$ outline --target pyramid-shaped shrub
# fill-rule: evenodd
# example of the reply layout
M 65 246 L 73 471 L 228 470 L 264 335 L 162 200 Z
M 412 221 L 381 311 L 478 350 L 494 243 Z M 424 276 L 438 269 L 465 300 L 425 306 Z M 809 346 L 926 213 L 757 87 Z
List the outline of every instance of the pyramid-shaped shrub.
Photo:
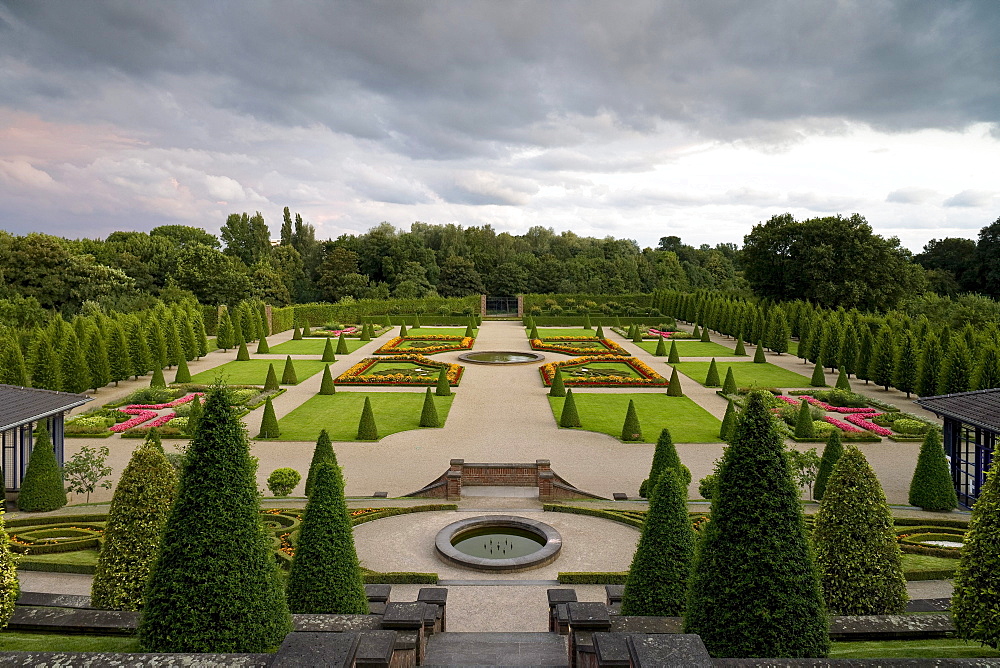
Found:
M 47 428 L 44 423 L 39 423 L 28 464 L 22 481 L 17 503 L 19 509 L 28 512 L 45 512 L 55 510 L 66 505 L 67 499 L 62 469 L 59 467 Z

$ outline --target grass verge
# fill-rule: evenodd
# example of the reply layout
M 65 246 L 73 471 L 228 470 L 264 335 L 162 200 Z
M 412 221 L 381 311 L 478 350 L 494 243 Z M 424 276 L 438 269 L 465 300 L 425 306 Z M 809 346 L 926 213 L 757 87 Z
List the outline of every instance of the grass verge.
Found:
M 608 434 L 616 438 L 620 437 L 629 401 L 634 400 L 645 443 L 655 443 L 662 429 L 669 428 L 675 443 L 708 443 L 719 442 L 720 421 L 688 397 L 671 397 L 658 393 L 638 393 L 618 394 L 574 391 L 574 396 L 583 429 Z M 561 397 L 548 397 L 557 424 L 565 399 Z
M 140 651 L 138 638 L 129 636 L 59 635 L 61 634 L 31 633 L 5 631 L 0 634 L 0 651 L 55 652 L 108 652 L 131 653 Z
M 879 658 L 985 658 L 1000 657 L 1000 651 L 958 639 L 924 639 L 916 640 L 865 641 L 861 642 L 832 642 L 829 658 L 854 659 Z
M 370 399 L 378 432 L 380 437 L 399 432 L 418 428 L 424 399 L 424 392 L 385 392 L 371 393 L 338 391 L 335 395 L 316 395 L 279 420 L 280 440 L 315 441 L 321 429 L 326 429 L 333 441 L 355 441 L 365 397 Z M 446 420 L 455 395 L 445 397 L 433 396 L 441 426 Z
M 769 363 L 758 364 L 749 361 L 745 362 L 716 362 L 721 382 L 726 377 L 726 368 L 731 366 L 737 386 L 742 387 L 759 386 L 757 387 L 800 388 L 809 387 L 810 378 L 774 365 Z M 704 385 L 711 362 L 680 362 L 674 365 L 679 372 Z
M 191 383 L 212 384 L 220 375 L 228 385 L 263 385 L 266 381 L 269 364 L 273 364 L 279 381 L 282 376 L 285 361 L 277 357 L 269 360 L 259 358 L 246 361 L 233 361 L 199 373 L 192 377 Z M 297 378 L 300 383 L 313 375 L 322 371 L 326 363 L 315 360 L 293 360 Z
M 720 344 L 709 342 L 708 343 L 695 340 L 676 340 L 676 348 L 680 357 L 731 357 L 735 356 L 735 348 L 728 348 Z M 657 341 L 644 341 L 641 343 L 633 344 L 654 355 L 658 344 Z M 671 341 L 664 341 L 668 352 L 669 352 Z
M 276 345 L 269 347 L 269 354 L 292 355 L 316 355 L 321 356 L 324 351 L 327 339 L 325 338 L 306 338 L 299 340 L 292 340 Z M 345 337 L 345 342 L 350 353 L 369 343 L 355 339 Z M 338 343 L 337 338 L 332 338 L 331 342 L 335 350 Z

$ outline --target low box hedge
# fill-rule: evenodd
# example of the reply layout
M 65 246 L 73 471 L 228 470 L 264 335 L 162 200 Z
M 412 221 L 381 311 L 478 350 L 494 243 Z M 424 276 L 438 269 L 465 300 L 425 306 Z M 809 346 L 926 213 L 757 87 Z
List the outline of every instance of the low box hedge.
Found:
M 599 584 L 624 584 L 628 575 L 628 571 L 623 572 L 559 572 L 557 578 L 560 584 L 572 584 L 576 585 Z

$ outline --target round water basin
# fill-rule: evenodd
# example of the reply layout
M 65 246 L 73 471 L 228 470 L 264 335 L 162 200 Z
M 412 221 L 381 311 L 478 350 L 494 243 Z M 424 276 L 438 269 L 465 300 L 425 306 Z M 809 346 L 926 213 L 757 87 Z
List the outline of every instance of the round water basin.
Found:
M 539 362 L 545 359 L 543 355 L 531 352 L 501 351 L 477 351 L 463 354 L 459 356 L 459 360 L 466 362 L 477 364 L 490 364 L 499 365 L 522 364 Z
M 557 558 L 562 542 L 560 534 L 549 525 L 530 519 L 511 516 L 481 516 L 452 523 L 438 532 L 435 543 L 438 555 L 447 562 L 476 570 L 498 572 L 510 572 L 536 568 L 550 563 Z

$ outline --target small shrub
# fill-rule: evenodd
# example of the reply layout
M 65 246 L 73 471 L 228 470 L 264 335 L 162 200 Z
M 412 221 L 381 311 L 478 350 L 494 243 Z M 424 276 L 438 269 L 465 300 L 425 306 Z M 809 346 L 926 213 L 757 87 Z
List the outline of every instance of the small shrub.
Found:
M 64 485 L 63 473 L 57 462 L 53 446 L 44 423 L 39 423 L 36 436 L 22 483 L 17 503 L 20 510 L 30 512 L 45 512 L 55 510 L 66 505 L 67 495 Z
M 717 475 L 714 473 L 704 477 L 699 481 L 698 490 L 701 498 L 711 501 L 717 489 L 718 482 Z
M 369 397 L 366 395 L 362 413 L 360 417 L 357 436 L 357 440 L 370 441 L 376 441 L 379 437 L 375 420 Z
M 291 468 L 279 468 L 272 471 L 267 480 L 267 485 L 272 495 L 281 497 L 288 496 L 299 483 L 301 479 L 301 475 L 295 470 Z
M 285 362 L 281 384 L 286 385 L 296 385 L 298 382 L 297 377 L 291 357 L 288 355 Z
M 560 419 L 560 427 L 567 428 L 580 428 L 581 424 L 571 388 L 566 390 L 566 397 L 564 402 Z
M 621 440 L 626 442 L 631 441 L 642 441 L 643 437 L 641 427 L 634 404 L 634 400 L 630 400 L 629 403 L 621 434 Z

